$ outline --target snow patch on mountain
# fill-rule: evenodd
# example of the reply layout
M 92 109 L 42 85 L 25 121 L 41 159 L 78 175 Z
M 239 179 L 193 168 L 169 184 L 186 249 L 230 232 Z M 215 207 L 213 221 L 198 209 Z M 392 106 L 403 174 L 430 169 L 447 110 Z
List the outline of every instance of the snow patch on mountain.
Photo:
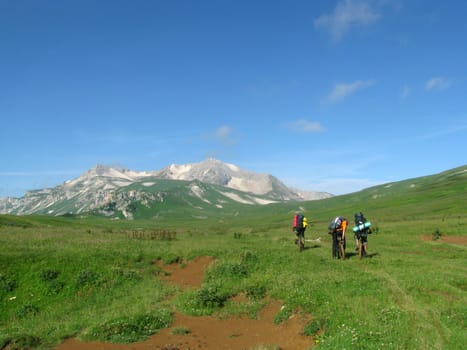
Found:
M 189 174 L 192 168 L 192 164 L 183 165 L 179 165 L 173 164 L 168 167 L 169 173 L 172 179 L 187 180 L 189 176 Z
M 224 164 L 233 171 L 235 172 L 239 172 L 241 171 L 240 168 L 233 164 L 227 163 Z
M 255 203 L 259 204 L 264 205 L 275 203 L 277 203 L 277 201 L 275 201 L 259 198 L 254 198 Z
M 254 201 L 245 199 L 237 194 L 229 192 L 219 192 L 223 195 L 237 202 L 245 204 L 254 204 Z
M 261 195 L 270 192 L 272 189 L 272 185 L 268 178 L 264 178 L 262 182 L 257 179 L 251 179 L 239 177 L 232 177 L 228 183 L 227 187 L 238 190 L 243 191 L 250 192 Z
M 211 202 L 207 199 L 202 196 L 206 193 L 205 192 L 202 188 L 197 185 L 192 185 L 190 188 L 191 193 L 205 202 L 209 204 L 211 204 Z

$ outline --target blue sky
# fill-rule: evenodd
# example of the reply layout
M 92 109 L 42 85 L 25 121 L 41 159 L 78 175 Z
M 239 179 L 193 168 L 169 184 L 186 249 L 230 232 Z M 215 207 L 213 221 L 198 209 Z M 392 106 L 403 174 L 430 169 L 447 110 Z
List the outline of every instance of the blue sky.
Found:
M 173 0 L 169 1 L 117 0 L 0 0 L 0 143 L 2 154 L 0 165 L 0 196 L 21 196 L 28 190 L 55 186 L 80 175 L 96 164 L 115 165 L 139 171 L 157 170 L 172 164 L 194 163 L 213 157 L 251 171 L 273 174 L 289 186 L 338 194 L 349 193 L 378 184 L 438 173 L 467 163 L 467 20 L 467 3 L 463 1 L 341 0 L 337 1 L 253 0 Z

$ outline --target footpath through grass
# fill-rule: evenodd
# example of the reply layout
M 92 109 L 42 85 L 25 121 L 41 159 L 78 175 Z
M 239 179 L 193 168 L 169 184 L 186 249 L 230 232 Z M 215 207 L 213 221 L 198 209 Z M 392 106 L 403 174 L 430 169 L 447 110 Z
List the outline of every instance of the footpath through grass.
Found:
M 467 273 L 466 246 L 421 239 L 422 235 L 430 235 L 436 227 L 445 235 L 465 235 L 466 217 L 453 217 L 429 222 L 379 222 L 379 233 L 369 236 L 370 257 L 360 261 L 353 250 L 354 244 L 351 238 L 347 241 L 348 260 L 332 260 L 330 238 L 319 224 L 312 224 L 305 235 L 307 240 L 321 238 L 319 242 L 306 242 L 306 249 L 300 254 L 294 245 L 289 221 L 257 228 L 246 221 L 232 227 L 181 230 L 174 235 L 156 234 L 149 229 L 134 231 L 126 224 L 109 224 L 107 228 L 92 222 L 65 219 L 46 223 L 32 220 L 26 224 L 19 224 L 13 219 L 0 227 L 0 348 L 51 348 L 68 337 L 125 343 L 141 340 L 171 324 L 174 310 L 191 315 L 224 315 L 242 313 L 254 318 L 268 296 L 283 301 L 284 307 L 274 318 L 278 324 L 296 312 L 311 315 L 311 321 L 304 325 L 303 333 L 310 335 L 310 345 L 323 349 L 462 349 L 467 342 Z M 153 261 L 158 260 L 183 263 L 198 256 L 213 256 L 217 261 L 207 272 L 202 286 L 198 289 L 183 290 L 162 283 L 160 268 Z M 230 303 L 229 298 L 241 293 L 247 296 L 248 302 L 241 305 Z

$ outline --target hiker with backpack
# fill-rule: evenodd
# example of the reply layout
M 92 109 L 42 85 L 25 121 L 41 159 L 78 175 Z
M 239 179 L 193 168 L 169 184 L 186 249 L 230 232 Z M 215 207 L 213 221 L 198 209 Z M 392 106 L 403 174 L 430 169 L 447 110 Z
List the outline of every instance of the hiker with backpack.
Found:
M 302 214 L 299 213 L 294 215 L 292 229 L 296 236 L 295 242 L 299 247 L 299 251 L 300 251 L 305 248 L 304 247 L 304 237 L 305 231 L 308 225 L 308 222 L 306 217 Z
M 337 216 L 331 221 L 328 227 L 329 231 L 328 233 L 332 235 L 332 257 L 340 259 L 340 258 L 345 259 L 345 250 L 346 244 L 345 237 L 346 231 L 348 224 L 348 220 L 341 216 Z
M 356 251 L 359 251 L 360 259 L 364 255 L 366 255 L 368 250 L 368 239 L 367 241 L 368 234 L 372 234 L 371 223 L 365 218 L 364 213 L 360 212 L 354 214 L 355 225 L 353 229 L 356 245 Z

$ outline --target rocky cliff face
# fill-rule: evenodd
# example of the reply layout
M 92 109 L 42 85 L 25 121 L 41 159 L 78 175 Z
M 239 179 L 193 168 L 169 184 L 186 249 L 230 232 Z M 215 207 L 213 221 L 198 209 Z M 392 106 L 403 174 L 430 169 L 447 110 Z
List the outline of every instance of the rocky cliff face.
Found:
M 271 198 L 278 200 L 301 200 L 306 199 L 300 193 L 295 190 L 289 188 L 272 175 L 261 173 L 257 173 L 243 170 L 233 164 L 225 163 L 215 159 L 209 159 L 199 163 L 180 165 L 173 164 L 152 174 L 158 177 L 170 179 L 192 180 L 196 179 L 204 182 L 223 186 L 245 192 L 252 193 L 258 195 L 266 195 Z

